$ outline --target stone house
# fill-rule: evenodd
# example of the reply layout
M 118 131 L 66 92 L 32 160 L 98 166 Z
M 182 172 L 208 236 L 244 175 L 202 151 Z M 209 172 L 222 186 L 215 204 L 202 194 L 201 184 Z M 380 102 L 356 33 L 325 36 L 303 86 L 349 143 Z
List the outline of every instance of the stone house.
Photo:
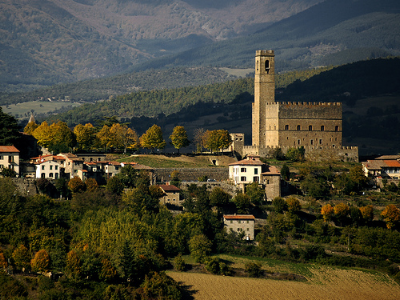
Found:
M 18 177 L 20 174 L 20 157 L 19 155 L 20 151 L 14 146 L 0 146 L 0 172 L 3 168 L 7 168 L 15 171 Z
M 255 218 L 253 215 L 225 215 L 223 216 L 224 222 L 224 227 L 228 232 L 232 231 L 238 234 L 244 234 L 243 239 L 250 240 L 254 240 L 254 236 Z
M 164 194 L 160 199 L 160 204 L 168 204 L 177 206 L 181 206 L 182 204 L 183 199 L 181 199 L 180 194 L 180 189 L 177 187 L 173 185 L 158 185 L 158 187 L 160 187 Z

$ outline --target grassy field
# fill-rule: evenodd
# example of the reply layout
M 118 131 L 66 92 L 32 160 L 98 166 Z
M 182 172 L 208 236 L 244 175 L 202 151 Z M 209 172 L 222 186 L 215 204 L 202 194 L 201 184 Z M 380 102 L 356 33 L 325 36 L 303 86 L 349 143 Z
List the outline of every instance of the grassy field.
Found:
M 194 157 L 183 155 L 179 156 L 169 157 L 162 155 L 132 155 L 131 157 L 119 159 L 119 161 L 124 162 L 134 162 L 155 168 L 200 168 L 213 167 L 211 160 L 218 160 L 218 166 L 226 167 L 230 163 L 234 162 L 236 160 L 230 157 L 224 156 L 192 156 Z
M 400 286 L 388 276 L 379 272 L 367 270 L 349 269 L 311 264 L 297 264 L 267 259 L 260 259 L 264 269 L 272 272 L 293 273 L 306 277 L 306 282 L 233 277 L 229 277 L 197 273 L 168 272 L 169 276 L 182 283 L 194 292 L 194 299 L 266 299 L 273 300 L 283 299 L 287 300 L 296 299 L 349 299 L 353 300 L 360 299 L 400 299 Z M 232 267 L 242 268 L 249 259 L 224 255 L 219 258 L 232 262 Z
M 76 103 L 56 101 L 48 102 L 50 101 L 32 101 L 30 102 L 25 102 L 11 105 L 7 106 L 2 106 L 3 112 L 8 113 L 14 115 L 18 115 L 18 119 L 30 118 L 31 110 L 34 110 L 34 114 L 45 114 L 53 111 L 58 109 L 70 107 L 72 108 L 81 105 L 80 103 Z

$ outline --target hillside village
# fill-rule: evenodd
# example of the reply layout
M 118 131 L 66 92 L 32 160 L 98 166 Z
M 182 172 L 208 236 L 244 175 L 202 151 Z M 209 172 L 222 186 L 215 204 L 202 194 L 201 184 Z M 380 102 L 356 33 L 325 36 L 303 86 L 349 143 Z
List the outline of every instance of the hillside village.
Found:
M 400 187 L 400 155 L 383 155 L 359 163 L 358 147 L 342 145 L 342 108 L 340 103 L 315 103 L 277 102 L 275 98 L 275 58 L 273 50 L 257 50 L 255 57 L 255 86 L 252 121 L 252 145 L 245 145 L 244 133 L 230 133 L 225 130 L 201 131 L 194 139 L 199 153 L 182 155 L 178 152 L 190 143 L 183 126 L 176 126 L 170 138 L 177 151 L 171 157 L 190 156 L 193 160 L 202 156 L 209 165 L 195 168 L 146 165 L 134 161 L 141 156 L 160 157 L 166 142 L 162 139 L 161 128 L 155 125 L 139 138 L 133 130 L 111 118 L 100 127 L 97 136 L 91 124 L 77 126 L 73 131 L 61 123 L 37 125 L 33 117 L 25 128 L 21 140 L 13 145 L 0 145 L 1 186 L 8 191 L 14 186 L 23 207 L 30 197 L 48 210 L 70 206 L 83 226 L 75 229 L 80 235 L 63 239 L 63 244 L 74 243 L 59 250 L 53 240 L 46 244 L 45 240 L 55 238 L 56 233 L 43 233 L 34 243 L 31 238 L 35 231 L 31 227 L 29 237 L 12 237 L 13 229 L 2 225 L 5 232 L 0 238 L 0 266 L 9 273 L 25 273 L 28 268 L 42 275 L 51 271 L 76 282 L 83 278 L 121 285 L 120 289 L 139 288 L 135 291 L 142 296 L 146 293 L 144 286 L 152 280 L 167 281 L 166 276 L 158 280 L 155 275 L 168 267 L 159 257 L 173 258 L 173 270 L 184 271 L 186 265 L 182 256 L 189 254 L 207 273 L 240 276 L 240 272 L 211 254 L 226 253 L 249 256 L 272 257 L 294 261 L 327 263 L 331 265 L 373 268 L 377 267 L 400 281 L 399 261 L 400 247 L 400 211 L 398 207 Z M 144 229 L 113 227 L 109 218 L 126 210 L 135 215 L 130 224 L 140 224 L 155 236 L 146 237 L 153 248 L 128 235 Z M 246 275 L 265 278 L 267 272 L 259 263 L 246 264 Z M 83 263 L 89 261 L 87 249 L 92 246 L 99 268 L 95 271 Z M 41 250 L 50 255 L 52 264 L 41 267 L 37 255 Z M 82 216 L 94 224 L 111 226 L 95 239 L 96 231 Z M 54 128 L 64 133 L 57 137 L 60 143 L 52 143 L 47 134 Z M 6 198 L 14 193 L 8 193 L 1 197 L 5 214 L 13 209 Z M 109 245 L 101 240 L 113 239 L 121 257 L 115 257 Z M 164 232 L 151 232 L 158 222 L 172 225 Z M 29 258 L 20 263 L 16 251 L 29 251 Z M 50 216 L 45 216 L 60 227 L 69 228 Z M 115 231 L 119 232 L 118 239 L 110 238 Z M 119 149 L 114 152 L 100 151 L 109 148 Z M 13 259 L 3 262 L 6 256 Z M 12 183 L 5 180 L 12 176 Z M 381 239 L 370 241 L 379 235 Z M 139 266 L 145 260 L 146 267 Z M 70 147 L 76 139 L 75 148 Z M 334 252 L 343 253 L 335 257 Z M 94 144 L 99 151 L 93 151 Z M 183 291 L 175 284 L 177 291 Z

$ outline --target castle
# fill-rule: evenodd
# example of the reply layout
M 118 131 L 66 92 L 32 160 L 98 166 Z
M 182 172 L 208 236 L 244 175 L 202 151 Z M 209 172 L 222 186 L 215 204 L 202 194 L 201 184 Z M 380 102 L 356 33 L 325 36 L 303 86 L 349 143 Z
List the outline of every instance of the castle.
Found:
M 254 101 L 252 107 L 252 146 L 244 146 L 244 133 L 232 133 L 232 149 L 243 156 L 253 155 L 268 156 L 275 148 L 281 148 L 284 154 L 290 148 L 304 147 L 306 158 L 314 160 L 327 160 L 358 161 L 358 147 L 342 147 L 342 104 L 335 102 L 315 102 L 311 103 L 299 102 L 275 102 L 275 59 L 273 50 L 256 50 L 255 62 Z

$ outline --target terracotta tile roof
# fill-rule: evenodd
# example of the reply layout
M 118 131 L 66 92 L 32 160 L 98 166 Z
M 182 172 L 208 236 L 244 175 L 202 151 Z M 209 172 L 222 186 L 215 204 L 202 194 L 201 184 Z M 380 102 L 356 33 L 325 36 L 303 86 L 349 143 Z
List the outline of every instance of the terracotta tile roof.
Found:
M 266 171 L 261 174 L 263 175 L 280 175 L 280 171 L 274 166 L 267 166 L 266 169 L 267 169 Z
M 163 191 L 168 192 L 172 192 L 176 191 L 177 192 L 181 190 L 177 187 L 173 185 L 158 185 Z
M 20 152 L 16 147 L 12 146 L 0 146 L 0 152 Z
M 223 215 L 224 219 L 229 220 L 255 220 L 255 217 L 252 215 Z
M 396 160 L 384 160 L 384 163 L 389 167 L 398 167 L 396 168 L 400 167 L 400 162 Z
M 249 165 L 260 166 L 264 165 L 264 163 L 258 159 L 256 158 L 252 159 L 248 159 L 240 160 L 240 161 L 229 164 L 229 166 L 242 165 Z
M 374 159 L 376 160 L 396 160 L 400 159 L 400 155 L 382 155 L 384 156 L 380 156 L 376 158 Z

